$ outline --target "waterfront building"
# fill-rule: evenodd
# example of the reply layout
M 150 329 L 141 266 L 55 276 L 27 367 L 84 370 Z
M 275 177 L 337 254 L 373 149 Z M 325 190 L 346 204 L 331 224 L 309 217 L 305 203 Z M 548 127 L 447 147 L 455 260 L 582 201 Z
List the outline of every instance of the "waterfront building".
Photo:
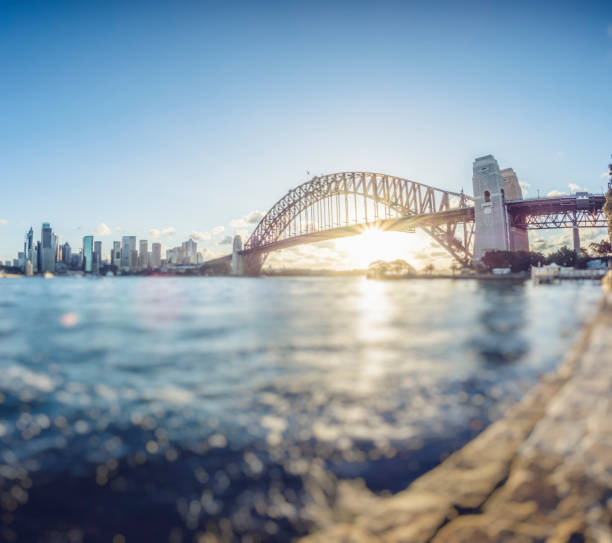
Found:
M 55 262 L 57 262 L 61 261 L 61 246 L 59 242 L 59 235 L 55 234 L 54 237 L 55 257 Z
M 32 261 L 33 257 L 34 245 L 33 235 L 34 235 L 32 226 L 27 233 L 24 245 L 24 251 L 26 256 L 26 260 Z
M 151 267 L 154 269 L 159 269 L 161 266 L 161 243 L 152 243 L 151 262 Z
M 33 268 L 32 261 L 30 260 L 26 260 L 25 267 L 24 271 L 26 276 L 32 276 L 33 274 Z
M 121 268 L 126 269 L 130 269 L 130 259 L 132 251 L 136 251 L 136 236 L 122 236 L 121 259 Z
M 34 246 L 33 249 L 32 261 L 33 267 L 33 272 L 35 273 L 39 273 L 41 269 L 40 254 L 41 256 L 41 244 L 39 240 Z
M 82 269 L 82 256 L 80 253 L 76 253 L 71 255 L 70 264 L 71 269 L 77 270 Z
M 49 223 L 42 223 L 41 240 L 41 254 L 39 255 L 41 267 L 39 271 L 42 273 L 47 272 L 53 272 L 55 269 L 56 254 L 55 243 L 55 237 Z
M 188 264 L 195 264 L 197 260 L 197 243 L 193 239 L 189 239 L 181 245 L 184 251 L 184 259 L 183 263 Z
M 139 245 L 139 267 L 141 270 L 149 268 L 148 251 L 148 240 L 140 240 Z
M 138 252 L 136 249 L 132 249 L 130 253 L 129 264 L 129 269 L 132 273 L 138 270 Z
M 99 274 L 102 263 L 102 241 L 96 241 L 94 242 L 93 265 L 93 273 Z
M 71 247 L 67 241 L 62 247 L 62 254 L 61 261 L 67 265 L 68 266 L 70 266 L 71 262 Z
M 93 270 L 93 236 L 89 235 L 83 237 L 83 270 L 87 273 L 91 273 Z
M 118 268 L 121 266 L 121 245 L 120 241 L 113 241 L 113 248 L 111 254 L 111 265 L 112 265 Z

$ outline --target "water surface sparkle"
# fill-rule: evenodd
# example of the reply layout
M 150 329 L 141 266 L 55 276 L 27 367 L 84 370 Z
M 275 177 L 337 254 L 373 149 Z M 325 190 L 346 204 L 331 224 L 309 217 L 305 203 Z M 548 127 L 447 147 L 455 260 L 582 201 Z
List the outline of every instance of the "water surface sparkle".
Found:
M 434 280 L 379 282 L 358 278 L 120 278 L 55 280 L 19 279 L 2 281 L 0 293 L 0 539 L 11 541 L 142 541 L 188 541 L 207 531 L 223 539 L 286 540 L 332 519 L 342 483 L 348 481 L 359 500 L 376 493 L 397 492 L 498 418 L 543 372 L 552 369 L 575 338 L 581 323 L 594 312 L 601 293 L 597 285 L 572 283 L 538 287 L 525 283 Z

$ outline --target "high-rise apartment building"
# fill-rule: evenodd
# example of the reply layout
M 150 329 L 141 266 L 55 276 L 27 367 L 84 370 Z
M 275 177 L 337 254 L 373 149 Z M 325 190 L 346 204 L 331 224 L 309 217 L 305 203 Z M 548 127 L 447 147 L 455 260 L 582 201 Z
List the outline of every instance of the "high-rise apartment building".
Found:
M 136 251 L 136 236 L 122 236 L 121 259 L 121 268 L 130 269 L 130 260 L 132 251 Z
M 155 269 L 159 269 L 161 266 L 161 243 L 153 243 L 152 245 L 151 264 L 151 268 Z
M 138 252 L 136 249 L 132 249 L 130 253 L 129 264 L 129 270 L 132 272 L 136 272 L 138 269 Z
M 83 270 L 87 273 L 91 273 L 93 270 L 93 236 L 83 236 Z
M 139 245 L 139 266 L 140 270 L 149 268 L 148 253 L 148 240 L 140 240 Z

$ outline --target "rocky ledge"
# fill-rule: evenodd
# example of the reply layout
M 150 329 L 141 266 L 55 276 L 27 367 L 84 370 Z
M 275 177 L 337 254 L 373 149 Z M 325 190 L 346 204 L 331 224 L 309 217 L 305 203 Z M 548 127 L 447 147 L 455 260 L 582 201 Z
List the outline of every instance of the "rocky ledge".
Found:
M 391 497 L 377 497 L 364 490 L 348 491 L 325 527 L 303 539 L 304 543 L 336 542 L 477 543 L 494 542 L 603 543 L 612 542 L 612 333 L 612 273 L 603 281 L 607 292 L 600 311 L 561 366 L 553 373 L 542 378 L 536 387 L 503 419 L 494 424 L 436 468 L 418 479 L 405 490 Z

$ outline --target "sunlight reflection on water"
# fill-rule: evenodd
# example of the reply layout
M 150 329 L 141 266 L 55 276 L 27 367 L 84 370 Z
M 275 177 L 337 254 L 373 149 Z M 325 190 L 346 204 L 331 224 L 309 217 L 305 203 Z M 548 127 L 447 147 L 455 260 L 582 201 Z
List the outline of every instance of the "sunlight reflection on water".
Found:
M 73 280 L 57 278 L 51 282 L 31 279 L 5 281 L 0 292 L 0 495 L 4 539 L 24 541 L 54 536 L 57 541 L 108 540 L 118 531 L 139 541 L 170 533 L 178 541 L 207 530 L 231 536 L 248 533 L 259 539 L 285 539 L 308 530 L 333 503 L 338 480 L 361 479 L 371 490 L 397 492 L 497 418 L 541 373 L 554 367 L 575 336 L 580 323 L 593 312 L 600 295 L 597 285 L 568 283 L 541 288 L 521 283 L 434 280 L 379 282 L 358 278 L 224 279 L 119 278 Z

